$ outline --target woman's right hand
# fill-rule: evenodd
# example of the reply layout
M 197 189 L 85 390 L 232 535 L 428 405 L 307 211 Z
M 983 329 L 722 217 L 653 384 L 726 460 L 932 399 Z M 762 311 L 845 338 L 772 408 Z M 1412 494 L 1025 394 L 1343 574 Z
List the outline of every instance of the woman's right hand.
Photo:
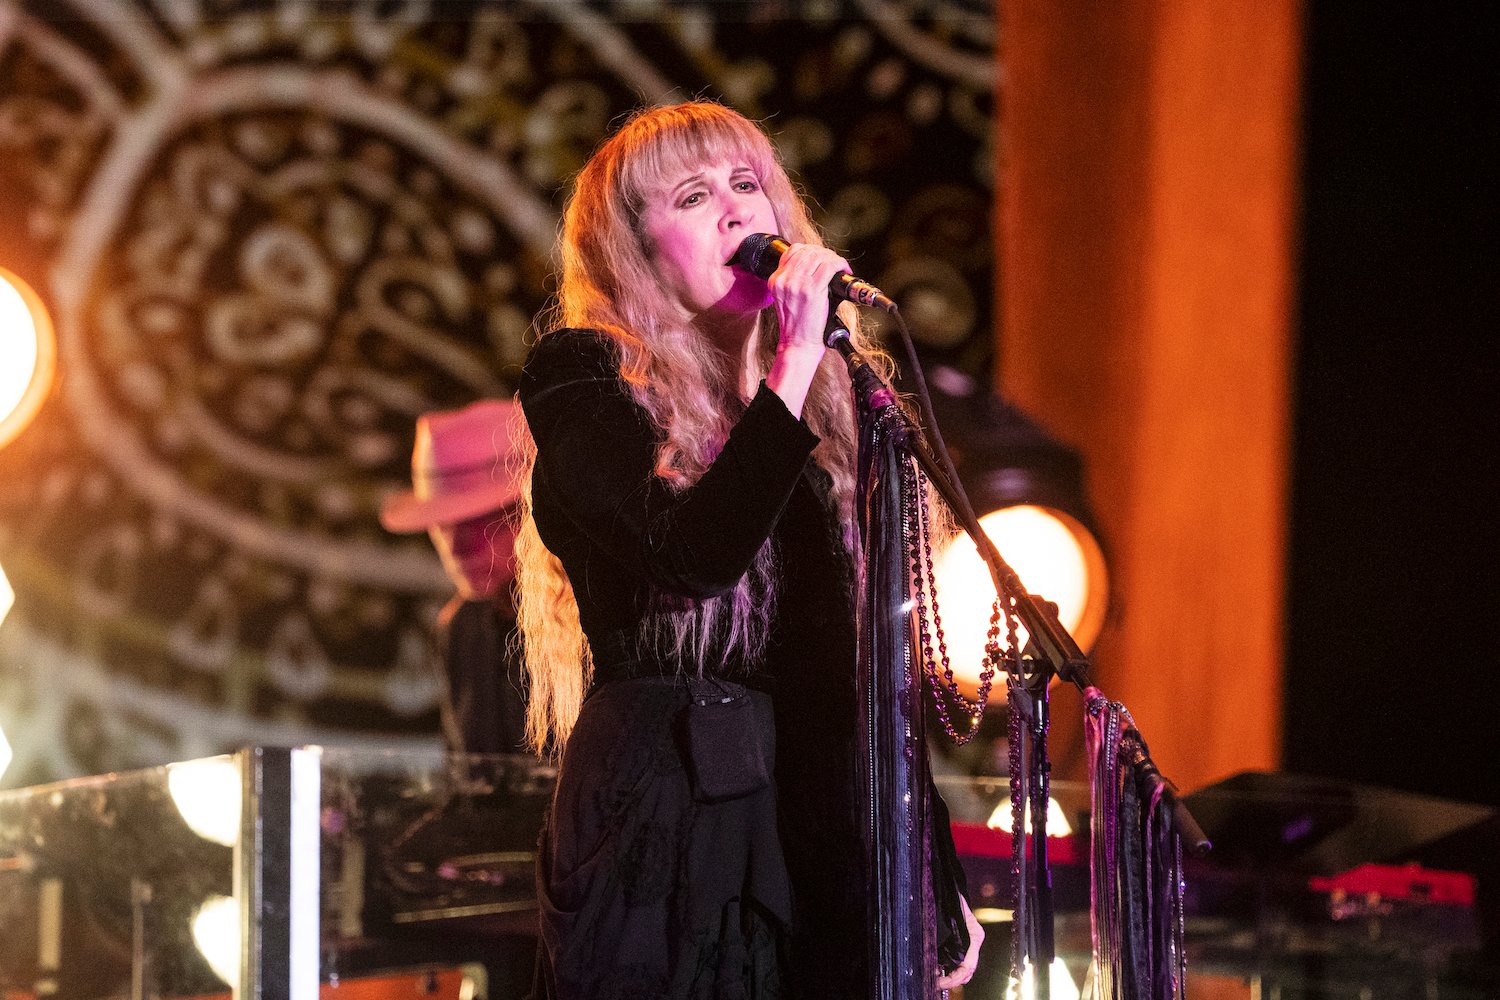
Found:
M 825 350 L 824 337 L 830 308 L 829 285 L 837 273 L 850 270 L 848 262 L 828 248 L 809 244 L 793 244 L 781 257 L 776 270 L 768 280 L 780 330 L 776 355 L 766 381 L 768 386 L 780 396 L 793 414 L 800 417 L 805 398 Z

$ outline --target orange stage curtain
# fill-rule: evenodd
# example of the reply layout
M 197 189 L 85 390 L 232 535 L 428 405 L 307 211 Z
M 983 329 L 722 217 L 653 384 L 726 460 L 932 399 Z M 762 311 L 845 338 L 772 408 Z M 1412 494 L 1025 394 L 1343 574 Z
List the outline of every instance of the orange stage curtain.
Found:
M 1187 791 L 1246 768 L 1275 768 L 1280 758 L 1282 603 L 1286 527 L 1300 13 L 1294 0 L 1117 4 L 1001 0 L 998 376 L 1001 391 L 1086 455 L 1091 489 L 1114 572 L 1114 614 L 1096 649 L 1095 668 L 1100 687 L 1131 709 L 1164 772 Z M 1063 777 L 1082 776 L 1081 706 L 1075 693 L 1056 695 L 1053 754 Z

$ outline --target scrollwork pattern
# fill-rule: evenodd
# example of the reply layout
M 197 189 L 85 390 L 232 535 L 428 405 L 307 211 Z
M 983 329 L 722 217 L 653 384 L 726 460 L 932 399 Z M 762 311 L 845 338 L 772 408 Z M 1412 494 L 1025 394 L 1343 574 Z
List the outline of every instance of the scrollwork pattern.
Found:
M 17 752 L 11 783 L 199 755 L 247 742 L 436 741 L 429 633 L 446 586 L 425 539 L 388 537 L 374 519 L 381 497 L 402 484 L 416 414 L 510 391 L 547 292 L 550 247 L 566 182 L 619 117 L 640 102 L 711 93 L 767 121 L 834 240 L 862 270 L 913 292 L 918 335 L 959 364 L 983 364 L 990 311 L 988 212 L 994 23 L 984 0 L 860 0 L 844 3 L 529 0 L 488 5 L 240 0 L 102 0 L 60 8 L 49 0 L 0 0 L 0 263 L 27 263 L 55 312 L 66 378 L 35 424 L 0 457 L 0 556 L 19 598 L 0 638 L 0 718 Z

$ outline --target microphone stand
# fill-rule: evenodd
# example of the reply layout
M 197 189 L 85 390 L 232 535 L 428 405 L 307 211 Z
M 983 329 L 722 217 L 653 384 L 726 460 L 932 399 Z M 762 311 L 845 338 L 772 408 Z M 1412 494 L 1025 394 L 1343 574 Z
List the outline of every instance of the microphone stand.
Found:
M 1056 605 L 1030 593 L 978 523 L 969 502 L 934 454 L 923 433 L 898 404 L 895 393 L 855 347 L 831 305 L 825 343 L 843 357 L 851 376 L 861 425 L 882 424 L 898 449 L 914 459 L 978 548 L 1003 603 L 1009 607 L 1029 637 L 1019 663 L 1010 663 L 1007 681 L 1011 712 L 1020 714 L 1019 746 L 1011 745 L 1011 773 L 1013 860 L 1016 888 L 1014 904 L 1012 974 L 1019 982 L 1028 959 L 1032 966 L 1037 998 L 1050 997 L 1050 968 L 1055 955 L 1053 927 L 1055 909 L 1048 860 L 1046 825 L 1050 772 L 1046 740 L 1049 724 L 1048 686 L 1055 675 L 1086 693 L 1093 688 L 1088 659 L 1058 618 Z M 1201 855 L 1209 849 L 1209 842 L 1171 784 L 1158 771 L 1141 743 L 1128 763 L 1140 781 L 1169 805 L 1178 835 L 1191 853 Z M 1031 834 L 1023 834 L 1023 813 L 1030 813 Z M 920 696 L 920 674 L 913 674 L 909 681 Z

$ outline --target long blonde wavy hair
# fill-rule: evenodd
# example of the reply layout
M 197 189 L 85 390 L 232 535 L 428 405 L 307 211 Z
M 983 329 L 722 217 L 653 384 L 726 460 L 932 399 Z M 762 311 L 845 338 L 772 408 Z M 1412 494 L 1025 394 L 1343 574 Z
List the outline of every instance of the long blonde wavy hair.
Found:
M 608 337 L 617 352 L 622 383 L 660 432 L 653 471 L 675 491 L 697 482 L 718 454 L 744 406 L 744 387 L 768 373 L 778 338 L 774 309 L 760 313 L 747 372 L 683 319 L 682 308 L 665 293 L 642 232 L 641 217 L 651 194 L 707 162 L 748 163 L 772 205 L 781 234 L 791 243 L 824 243 L 764 131 L 736 112 L 713 102 L 694 102 L 640 111 L 599 147 L 577 177 L 564 214 L 558 249 L 561 278 L 556 299 L 541 323 L 542 337 L 563 326 L 590 328 Z M 516 548 L 522 654 L 529 680 L 528 742 L 559 753 L 573 727 L 592 676 L 592 663 L 570 583 L 559 560 L 543 545 L 535 526 L 530 485 L 536 445 L 522 442 L 522 498 Z M 775 552 L 769 541 L 732 592 L 698 602 L 659 594 L 646 626 L 655 647 L 671 650 L 679 665 L 701 672 L 708 658 L 734 655 L 751 664 L 763 654 L 775 602 Z M 803 418 L 820 440 L 812 458 L 829 473 L 851 556 L 857 547 L 854 513 L 856 430 L 849 380 L 844 362 L 830 351 L 819 367 L 804 405 Z M 887 368 L 889 363 L 865 341 L 851 306 L 842 313 L 857 346 Z

